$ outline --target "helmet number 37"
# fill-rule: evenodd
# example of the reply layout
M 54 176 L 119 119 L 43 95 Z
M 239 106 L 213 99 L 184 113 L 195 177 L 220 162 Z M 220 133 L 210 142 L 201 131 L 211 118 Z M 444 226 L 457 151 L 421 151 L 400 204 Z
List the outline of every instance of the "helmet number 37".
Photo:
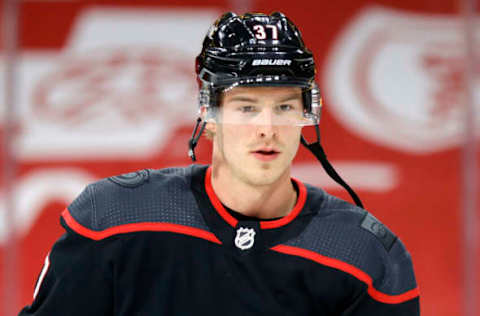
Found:
M 267 34 L 266 29 L 268 29 L 271 33 L 271 39 L 276 40 L 278 39 L 278 31 L 276 26 L 274 25 L 265 25 L 257 24 L 253 26 L 253 30 L 255 31 L 255 37 L 260 40 L 268 39 L 267 38 Z

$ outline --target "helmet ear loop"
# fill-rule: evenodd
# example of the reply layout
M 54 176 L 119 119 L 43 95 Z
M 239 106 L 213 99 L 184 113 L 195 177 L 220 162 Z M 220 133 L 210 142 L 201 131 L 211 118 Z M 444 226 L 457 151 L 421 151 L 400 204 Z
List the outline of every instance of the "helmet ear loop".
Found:
M 320 135 L 319 124 L 315 124 L 314 127 L 315 128 L 316 140 L 309 143 L 301 133 L 300 138 L 301 144 L 314 154 L 315 157 L 321 162 L 325 156 L 326 160 L 326 156 L 320 143 Z M 307 113 L 311 112 L 313 107 L 312 103 L 315 99 L 313 94 L 319 92 L 313 90 L 315 87 L 313 83 L 310 88 L 306 88 L 302 91 L 302 95 L 304 107 Z M 320 148 L 320 150 L 317 149 Z
M 206 125 L 206 123 L 204 120 L 202 124 L 202 120 L 199 116 L 199 118 L 197 118 L 196 124 L 191 137 L 188 143 L 189 147 L 188 155 L 194 163 L 196 160 L 195 151 L 194 151 L 202 134 L 204 130 Z M 197 131 L 200 125 L 200 129 L 197 135 L 197 132 Z
M 202 119 L 202 114 L 200 114 L 200 117 L 198 117 L 191 137 L 188 142 L 188 148 L 189 146 L 188 155 L 194 163 L 196 160 L 195 149 L 202 134 L 206 127 L 207 122 Z M 209 85 L 201 88 L 200 92 L 199 101 L 199 107 L 202 108 L 204 104 L 207 104 L 207 108 L 211 108 L 217 106 L 217 101 L 218 99 L 217 94 L 212 87 Z
M 313 104 L 311 103 L 316 102 L 318 103 L 319 98 L 318 97 L 319 92 L 316 83 L 312 83 L 311 87 L 303 89 L 302 94 L 303 104 L 306 112 L 308 113 L 312 112 L 312 110 L 314 106 L 318 107 L 321 105 L 319 104 Z M 320 135 L 319 124 L 315 124 L 314 126 L 316 134 L 316 141 L 311 143 L 308 143 L 305 138 L 301 134 L 301 143 L 308 148 L 308 144 L 309 145 L 316 143 L 320 144 Z

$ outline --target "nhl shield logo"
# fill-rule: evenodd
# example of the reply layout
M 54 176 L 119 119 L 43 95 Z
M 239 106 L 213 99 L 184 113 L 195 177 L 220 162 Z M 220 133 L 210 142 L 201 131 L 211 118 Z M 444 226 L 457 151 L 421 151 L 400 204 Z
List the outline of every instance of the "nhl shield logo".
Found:
M 251 228 L 246 228 L 240 227 L 237 231 L 237 233 L 235 239 L 235 243 L 236 247 L 242 250 L 250 249 L 254 244 L 254 242 L 255 230 Z

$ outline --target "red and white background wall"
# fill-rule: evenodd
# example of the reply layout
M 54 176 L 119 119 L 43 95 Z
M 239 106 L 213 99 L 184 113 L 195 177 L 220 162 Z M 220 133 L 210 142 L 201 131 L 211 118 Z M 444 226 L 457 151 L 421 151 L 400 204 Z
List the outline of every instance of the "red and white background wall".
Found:
M 225 1 L 217 0 L 17 1 L 14 11 L 9 0 L 1 3 L 0 107 L 1 164 L 0 225 L 0 315 L 14 315 L 22 306 L 31 302 L 35 282 L 50 247 L 63 232 L 59 224 L 59 214 L 89 181 L 138 169 L 190 164 L 186 146 L 196 115 L 196 84 L 194 76 L 194 60 L 209 25 L 226 10 L 283 11 L 296 23 L 316 57 L 318 77 L 325 104 L 321 125 L 322 141 L 331 161 L 360 195 L 367 209 L 396 232 L 411 252 L 421 293 L 422 316 L 470 315 L 474 299 L 480 299 L 474 288 L 480 280 L 475 270 L 480 270 L 478 246 L 479 232 L 469 231 L 479 227 L 478 186 L 478 163 L 480 156 L 475 148 L 480 132 L 480 49 L 479 2 L 469 14 L 461 0 L 375 0 L 297 1 L 275 0 Z M 294 175 L 345 199 L 350 197 L 327 177 L 312 155 L 302 148 L 293 167 Z M 210 144 L 203 139 L 197 149 L 200 163 L 209 163 Z

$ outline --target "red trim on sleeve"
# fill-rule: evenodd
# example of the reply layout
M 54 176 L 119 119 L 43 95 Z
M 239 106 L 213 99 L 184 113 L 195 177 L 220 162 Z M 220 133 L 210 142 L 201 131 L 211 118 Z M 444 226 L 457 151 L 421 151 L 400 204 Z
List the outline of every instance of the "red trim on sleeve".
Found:
M 100 240 L 117 234 L 143 231 L 172 232 L 200 238 L 219 244 L 222 244 L 213 233 L 200 229 L 192 227 L 169 223 L 152 223 L 148 222 L 144 223 L 127 224 L 113 227 L 100 231 L 95 231 L 87 228 L 78 223 L 71 215 L 68 209 L 65 209 L 61 215 L 69 227 L 79 234 L 88 238 L 95 240 Z
M 397 304 L 405 302 L 419 296 L 419 291 L 418 287 L 398 295 L 391 295 L 383 293 L 374 288 L 372 278 L 365 272 L 353 266 L 342 261 L 324 256 L 312 251 L 296 247 L 284 245 L 278 245 L 271 248 L 273 250 L 282 253 L 302 257 L 316 262 L 321 264 L 347 273 L 367 284 L 368 289 L 367 290 L 368 294 L 374 299 L 380 302 L 390 304 Z
M 306 201 L 307 191 L 305 185 L 297 179 L 293 178 L 292 179 L 297 185 L 299 190 L 299 194 L 295 205 L 291 212 L 286 216 L 280 219 L 271 221 L 260 221 L 260 228 L 264 229 L 268 229 L 277 228 L 287 224 L 291 222 L 301 211 L 304 206 Z M 233 217 L 230 213 L 228 213 L 216 195 L 214 191 L 211 182 L 211 178 L 212 168 L 213 167 L 209 166 L 206 172 L 205 179 L 205 188 L 211 202 L 214 207 L 221 217 L 229 224 L 233 227 L 236 227 L 238 220 Z

